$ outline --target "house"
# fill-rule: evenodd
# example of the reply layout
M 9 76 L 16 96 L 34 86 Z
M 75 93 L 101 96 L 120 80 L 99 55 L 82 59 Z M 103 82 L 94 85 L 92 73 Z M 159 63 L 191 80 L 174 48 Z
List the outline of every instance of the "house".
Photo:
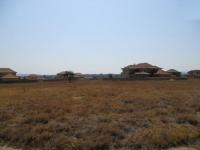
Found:
M 61 72 L 56 75 L 56 79 L 59 80 L 66 80 L 70 81 L 70 80 L 74 79 L 75 74 L 71 71 L 63 71 Z
M 188 77 L 193 78 L 200 78 L 200 70 L 192 70 L 188 72 Z
M 16 76 L 17 72 L 9 68 L 0 68 L 0 80 L 3 81 L 15 81 L 19 80 L 19 77 Z
M 154 75 L 157 77 L 169 77 L 174 76 L 172 74 L 168 72 L 161 69 L 157 71 Z
M 139 64 L 129 65 L 123 68 L 122 69 L 122 78 L 133 78 L 138 77 L 136 78 L 141 77 L 141 78 L 148 77 L 153 77 L 155 73 L 157 73 L 161 68 L 150 64 L 148 63 L 141 63 Z
M 167 71 L 169 73 L 173 75 L 173 76 L 180 77 L 181 76 L 181 72 L 178 71 L 174 69 L 171 69 Z

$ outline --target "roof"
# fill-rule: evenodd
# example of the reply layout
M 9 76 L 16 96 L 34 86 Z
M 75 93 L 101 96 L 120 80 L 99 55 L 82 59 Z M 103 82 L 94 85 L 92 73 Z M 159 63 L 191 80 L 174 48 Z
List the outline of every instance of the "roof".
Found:
M 172 75 L 168 72 L 163 70 L 159 70 L 154 74 L 163 75 Z
M 6 78 L 12 79 L 10 78 L 17 79 L 18 77 L 12 74 L 8 74 L 0 78 L 4 79 L 8 79 Z
M 150 73 L 142 71 L 143 72 L 137 72 L 134 74 L 139 75 L 149 75 Z
M 63 71 L 59 73 L 58 74 L 58 75 L 62 75 L 69 74 L 73 75 L 75 74 L 71 71 Z
M 197 73 L 200 73 L 200 70 L 192 70 L 187 73 L 195 73 L 193 72 Z
M 0 68 L 0 73 L 17 73 L 17 72 L 9 68 Z
M 166 72 L 173 73 L 178 73 L 180 72 L 174 69 L 171 69 Z
M 154 66 L 148 63 L 139 63 L 141 64 L 136 64 L 130 65 L 122 69 L 127 69 L 125 68 L 130 69 L 137 69 L 144 68 L 157 69 L 162 69 L 160 67 Z

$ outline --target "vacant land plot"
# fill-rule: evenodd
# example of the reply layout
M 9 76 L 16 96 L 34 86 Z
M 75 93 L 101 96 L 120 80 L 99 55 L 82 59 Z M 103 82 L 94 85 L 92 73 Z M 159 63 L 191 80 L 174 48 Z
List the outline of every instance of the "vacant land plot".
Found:
M 200 138 L 200 81 L 190 80 L 186 81 L 78 81 L 70 83 L 64 82 L 41 83 L 21 84 L 0 84 L 0 140 L 3 145 L 9 145 L 20 148 L 26 149 L 59 150 L 103 150 L 107 149 L 134 150 L 147 150 L 166 149 L 171 147 L 180 146 L 195 145 L 198 149 Z

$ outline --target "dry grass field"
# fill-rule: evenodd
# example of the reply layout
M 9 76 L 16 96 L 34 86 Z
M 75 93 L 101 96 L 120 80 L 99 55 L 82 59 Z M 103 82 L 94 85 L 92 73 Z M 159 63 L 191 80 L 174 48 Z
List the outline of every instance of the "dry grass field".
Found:
M 34 83 L 20 84 L 0 84 L 0 138 L 1 144 L 5 145 L 16 146 L 23 149 L 60 150 L 104 150 L 108 149 L 113 150 L 155 150 L 166 149 L 172 147 L 188 145 L 195 145 L 200 147 L 200 80 L 189 80 L 187 81 L 76 81 L 71 83 L 65 82 Z

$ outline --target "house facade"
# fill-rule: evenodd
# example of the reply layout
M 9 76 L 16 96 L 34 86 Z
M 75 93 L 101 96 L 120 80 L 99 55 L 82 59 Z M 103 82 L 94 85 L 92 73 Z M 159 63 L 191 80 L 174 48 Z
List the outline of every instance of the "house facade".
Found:
M 139 64 L 129 65 L 123 68 L 122 69 L 122 74 L 121 72 L 122 78 L 138 78 L 151 77 L 155 76 L 155 75 L 161 68 L 150 64 L 148 63 L 141 63 Z
M 188 77 L 193 78 L 200 78 L 200 70 L 192 70 L 188 72 Z
M 19 80 L 19 77 L 16 76 L 17 72 L 9 68 L 0 68 L 0 80 L 3 81 L 14 81 Z

